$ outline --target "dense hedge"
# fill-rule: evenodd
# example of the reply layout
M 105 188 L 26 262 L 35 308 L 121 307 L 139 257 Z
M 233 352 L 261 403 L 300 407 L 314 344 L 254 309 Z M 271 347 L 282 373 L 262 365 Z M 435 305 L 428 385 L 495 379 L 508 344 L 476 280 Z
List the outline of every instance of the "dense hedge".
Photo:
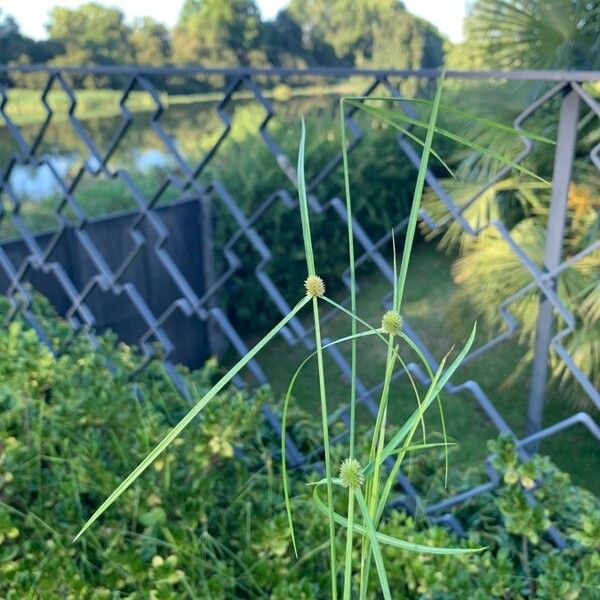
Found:
M 277 454 L 278 441 L 261 416 L 260 405 L 273 401 L 267 389 L 246 394 L 232 389 L 220 394 L 206 411 L 140 479 L 79 543 L 71 543 L 75 534 L 94 509 L 187 408 L 157 363 L 152 363 L 132 381 L 130 376 L 139 359 L 132 349 L 105 335 L 96 351 L 83 336 L 72 337 L 66 324 L 40 314 L 56 353 L 49 351 L 30 328 L 18 322 L 0 331 L 0 597 L 8 599 L 121 598 L 235 598 L 312 599 L 328 597 L 325 520 L 314 509 L 304 485 L 317 474 L 293 474 L 294 504 L 301 553 L 299 561 L 293 557 L 282 500 Z M 502 438 L 492 446 L 505 484 L 498 490 L 463 505 L 456 513 L 468 530 L 467 538 L 459 539 L 441 527 L 427 527 L 424 521 L 391 510 L 384 519 L 383 530 L 398 538 L 439 545 L 488 545 L 484 553 L 459 557 L 417 555 L 387 548 L 384 553 L 395 598 L 459 599 L 516 598 L 573 599 L 600 598 L 600 501 L 589 493 L 570 484 L 568 477 L 542 458 L 520 466 L 511 441 Z M 416 484 L 431 501 L 444 495 L 439 456 L 422 454 L 412 459 L 411 472 Z M 304 451 L 318 443 L 318 426 L 300 412 L 294 412 L 293 433 Z M 219 368 L 211 362 L 201 371 L 183 374 L 198 395 L 207 389 Z M 571 541 L 569 550 L 559 551 L 549 544 L 542 532 L 551 522 Z M 482 472 L 451 473 L 450 492 L 484 480 Z M 523 492 L 530 488 L 545 508 L 528 508 Z M 345 539 L 340 531 L 340 554 Z

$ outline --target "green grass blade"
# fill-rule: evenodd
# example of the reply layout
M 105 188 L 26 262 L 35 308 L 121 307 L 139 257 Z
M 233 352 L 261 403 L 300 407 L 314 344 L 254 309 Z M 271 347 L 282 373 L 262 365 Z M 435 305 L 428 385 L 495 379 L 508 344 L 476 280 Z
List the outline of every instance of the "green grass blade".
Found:
M 360 323 L 366 327 L 381 340 L 384 344 L 388 345 L 388 339 L 382 332 L 380 329 L 376 329 L 367 322 L 327 296 L 324 296 L 323 299 L 330 304 L 349 316 L 354 318 Z M 399 353 L 395 353 L 396 358 L 400 363 L 406 372 L 416 397 L 418 403 L 420 406 L 421 400 L 414 379 Z M 428 363 L 420 350 L 418 350 L 417 354 L 431 378 L 433 375 Z M 411 342 L 411 348 L 414 347 L 419 348 Z M 422 424 L 423 430 L 425 430 L 425 425 Z
M 349 170 L 348 150 L 346 136 L 344 105 L 343 97 L 340 101 L 340 121 L 343 167 L 347 222 L 348 248 L 349 255 L 350 289 L 351 312 L 355 315 L 357 311 L 356 302 L 356 283 L 352 204 L 350 187 Z M 354 458 L 355 435 L 356 419 L 356 388 L 357 366 L 357 342 L 353 338 L 351 346 L 351 381 L 350 404 L 350 440 L 349 457 Z M 351 334 L 354 336 L 357 332 L 357 320 L 353 317 L 351 321 Z
M 454 114 L 462 117 L 470 123 L 475 122 L 482 124 L 489 128 L 500 130 L 513 135 L 526 137 L 532 140 L 554 145 L 556 145 L 556 141 L 546 137 L 527 130 L 518 129 L 493 120 L 470 113 L 466 111 L 462 111 L 444 103 L 440 103 L 440 108 L 441 112 Z M 433 101 L 425 99 L 382 96 L 361 96 L 359 97 L 346 97 L 347 101 L 356 107 L 356 100 L 362 103 L 366 100 L 394 102 L 404 102 L 414 104 L 418 104 L 431 106 Z
M 329 434 L 329 424 L 322 342 L 321 338 L 319 309 L 317 297 L 312 297 L 314 329 L 317 355 L 317 363 L 323 439 L 323 443 L 325 462 L 325 469 L 328 480 L 332 479 Z M 309 275 L 316 275 L 312 244 L 305 180 L 304 165 L 306 131 L 304 121 L 302 119 L 302 131 L 298 159 L 298 187 L 304 245 Z M 337 600 L 337 591 L 335 533 L 335 525 L 332 515 L 329 520 L 330 555 L 331 569 L 332 600 Z M 327 484 L 328 502 L 333 513 L 333 494 L 331 482 Z
M 356 284 L 352 206 L 350 189 L 348 151 L 346 136 L 344 102 L 342 97 L 339 107 L 345 195 L 349 260 L 351 309 L 352 313 L 356 313 Z M 349 457 L 354 459 L 355 451 L 356 405 L 357 351 L 357 340 L 353 339 L 351 345 L 351 382 L 350 405 Z M 344 567 L 344 587 L 343 594 L 344 600 L 350 600 L 352 585 L 352 561 L 353 529 L 348 527 L 347 534 Z M 348 508 L 348 518 L 352 524 L 354 517 L 354 495 L 349 489 Z M 357 331 L 357 321 L 353 318 L 351 322 L 351 335 L 355 335 Z
M 393 262 L 393 274 L 394 278 L 393 285 L 393 305 L 394 307 L 398 305 L 397 298 L 398 300 L 398 285 L 397 258 L 397 254 L 395 240 L 394 230 L 392 227 L 391 234 L 392 240 Z
M 440 447 L 447 447 L 459 445 L 454 442 L 437 442 L 435 443 L 426 443 L 410 445 L 405 448 L 396 450 L 394 453 L 404 452 L 408 453 L 424 449 L 428 449 Z
M 379 459 L 384 449 L 387 412 L 391 380 L 393 373 L 396 355 L 398 354 L 398 347 L 393 345 L 393 338 L 391 335 L 388 342 L 388 351 L 386 361 L 386 367 L 384 376 L 384 380 L 372 442 L 370 457 L 375 463 L 374 473 L 367 488 L 367 498 L 370 514 L 374 516 L 379 491 L 380 469 L 382 463 Z
M 487 547 L 471 548 L 456 548 L 429 546 L 422 544 L 413 543 L 390 536 L 377 531 L 375 535 L 379 542 L 396 548 L 412 552 L 425 554 L 450 555 L 470 554 L 483 551 Z M 326 484 L 324 479 L 313 484 L 313 499 L 319 511 L 327 515 L 327 505 L 320 498 L 318 492 L 319 488 Z M 335 522 L 344 527 L 348 527 L 348 520 L 343 516 L 338 513 L 334 513 Z M 365 527 L 355 522 L 354 527 L 354 532 L 364 536 L 368 533 Z M 341 485 L 340 479 L 333 479 L 334 484 Z
M 399 431 L 395 434 L 387 445 L 384 454 L 385 458 L 389 457 L 409 433 L 411 429 L 421 416 L 420 412 L 425 411 L 439 392 L 445 385 L 456 370 L 470 349 L 475 338 L 476 330 L 476 325 L 474 325 L 470 336 L 462 350 L 446 371 L 442 371 L 445 364 L 446 356 L 441 362 L 431 383 L 427 393 L 422 403 L 422 407 L 413 413 L 407 420 Z M 364 469 L 365 477 L 373 470 L 374 465 L 368 464 Z
M 281 458 L 282 476 L 284 495 L 284 500 L 294 551 L 297 558 L 298 556 L 297 547 L 295 537 L 289 489 L 289 484 L 287 464 L 286 444 L 287 426 L 287 416 L 292 395 L 295 384 L 298 377 L 308 362 L 318 354 L 316 350 L 303 360 L 294 373 L 288 386 L 284 399 L 282 410 L 281 433 Z M 376 331 L 366 331 L 354 335 L 348 336 L 335 340 L 324 345 L 323 349 L 357 338 L 374 335 Z
M 375 528 L 368 509 L 367 504 L 360 488 L 354 490 L 355 496 L 366 527 L 366 532 L 370 543 L 370 547 L 377 571 L 383 596 L 387 600 L 391 600 L 391 594 L 379 542 Z
M 552 184 L 532 171 L 494 151 L 455 133 L 440 127 L 435 127 L 435 133 L 478 151 L 483 154 L 490 156 L 499 162 L 509 166 L 520 172 L 529 176 L 549 186 Z M 428 124 L 423 121 L 409 117 L 401 113 L 377 107 L 373 107 L 360 103 L 355 104 L 362 110 L 388 123 L 393 127 L 403 133 L 405 129 L 398 121 L 418 127 L 427 128 Z
M 303 237 L 304 249 L 307 265 L 308 275 L 315 275 L 315 265 L 310 228 L 304 166 L 306 130 L 304 119 L 302 119 L 301 136 L 298 158 L 297 175 L 297 180 L 301 220 Z
M 388 345 L 388 338 L 381 332 L 383 331 L 374 328 L 367 322 L 344 307 L 326 296 L 324 296 L 323 299 L 349 316 L 353 318 L 366 327 L 381 340 L 384 344 Z M 395 351 L 395 357 L 401 364 L 408 377 L 416 397 L 418 403 L 420 406 L 421 400 L 414 379 L 399 353 Z M 417 354 L 429 374 L 430 378 L 434 376 L 428 364 L 421 351 L 411 342 L 411 347 L 416 347 L 418 351 Z M 425 434 L 425 424 L 422 422 L 422 427 Z
M 203 409 L 244 367 L 260 350 L 266 346 L 276 334 L 309 302 L 310 298 L 304 298 L 245 356 L 221 378 L 201 400 L 197 402 L 194 406 L 171 430 L 109 496 L 93 514 L 76 536 L 74 542 L 126 491 L 145 470 L 173 441 Z
M 424 187 L 426 173 L 428 168 L 429 160 L 437 118 L 443 87 L 443 81 L 444 73 L 442 73 L 438 83 L 434 100 L 432 107 L 431 115 L 427 131 L 414 190 L 410 214 L 405 236 L 405 240 L 398 280 L 397 303 L 393 308 L 400 313 L 408 269 L 417 223 L 418 216 Z
M 433 391 L 438 380 L 441 376 L 444 365 L 444 360 L 442 360 L 438 369 L 431 383 L 427 393 L 421 404 L 405 422 L 388 443 L 385 447 L 381 457 L 383 461 L 387 460 L 394 453 L 398 447 L 407 437 L 417 422 L 421 419 L 428 408 L 433 401 L 434 397 Z M 363 469 L 365 477 L 369 477 L 374 471 L 376 467 L 375 461 L 371 460 Z
M 433 378 L 433 374 L 425 357 L 418 346 L 402 331 L 398 334 L 411 348 L 418 355 L 425 367 L 431 380 Z M 442 429 L 442 434 L 444 441 L 447 441 L 447 432 L 443 407 L 443 405 L 439 393 L 436 398 L 439 412 Z M 447 486 L 449 467 L 449 456 L 446 448 L 445 455 L 445 469 L 444 474 L 445 488 Z
M 425 142 L 409 130 L 396 123 L 393 126 L 393 127 L 420 146 L 425 147 Z M 445 169 L 452 178 L 456 180 L 456 175 L 449 165 L 444 160 L 432 147 L 430 150 L 431 155 L 435 157 Z M 377 116 L 376 111 L 383 110 L 376 107 L 372 107 L 361 102 L 356 102 L 350 101 L 349 103 L 363 111 Z M 383 116 L 379 116 L 381 121 L 388 122 Z M 372 97 L 364 97 L 363 100 L 368 100 L 373 99 Z M 416 124 L 417 120 L 413 119 L 416 122 L 411 124 Z M 423 122 L 419 121 L 417 122 L 421 123 Z
M 329 435 L 329 423 L 325 382 L 325 377 L 322 345 L 320 329 L 320 320 L 318 304 L 318 299 L 312 298 L 315 335 L 315 339 L 317 354 L 317 363 L 319 386 L 319 392 L 321 407 L 321 412 L 323 439 L 323 449 L 325 461 L 325 470 L 328 481 L 327 486 L 328 503 L 331 511 L 329 522 L 330 550 L 332 594 L 332 600 L 337 600 L 337 577 L 336 570 L 337 566 L 335 542 L 335 526 L 333 518 L 333 493 L 331 481 L 332 475 Z
M 344 581 L 343 600 L 351 600 L 352 588 L 352 559 L 354 524 L 354 503 L 355 497 L 352 489 L 348 489 L 348 501 L 347 518 L 349 525 L 347 529 L 346 545 L 345 552 Z

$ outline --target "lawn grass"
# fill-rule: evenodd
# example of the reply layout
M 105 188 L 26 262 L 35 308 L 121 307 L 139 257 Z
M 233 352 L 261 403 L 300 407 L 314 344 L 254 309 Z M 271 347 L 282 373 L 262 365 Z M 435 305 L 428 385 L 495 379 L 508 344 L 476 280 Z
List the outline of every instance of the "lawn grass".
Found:
M 123 94 L 123 90 L 113 89 L 75 89 L 76 105 L 75 114 L 80 121 L 113 117 L 120 115 L 120 104 Z M 40 124 L 47 118 L 48 112 L 41 100 L 41 89 L 9 88 L 6 113 L 16 125 L 25 125 Z M 354 89 L 346 83 L 334 85 L 316 85 L 294 88 L 283 84 L 262 93 L 265 98 L 283 102 L 296 98 L 307 98 L 348 93 Z M 213 92 L 182 94 L 169 94 L 165 92 L 159 93 L 160 101 L 165 109 L 174 106 L 193 104 L 218 103 L 223 99 L 223 92 Z M 54 121 L 67 121 L 71 100 L 64 91 L 57 87 L 47 93 L 46 100 L 52 112 L 52 119 Z M 156 111 L 156 105 L 152 97 L 145 91 L 135 90 L 130 92 L 126 101 L 126 109 L 132 113 Z M 239 90 L 233 96 L 234 101 L 255 99 L 255 95 L 249 90 Z M 4 120 L 0 118 L 0 127 L 6 126 Z
M 469 311 L 458 310 L 458 289 L 451 277 L 452 258 L 440 253 L 430 244 L 421 244 L 414 252 L 410 267 L 402 313 L 438 361 L 454 345 L 461 348 L 470 332 L 472 321 L 459 314 Z M 523 356 L 523 348 L 511 339 L 483 356 L 461 367 L 453 380 L 455 384 L 471 379 L 478 382 L 508 424 L 520 436 L 524 434 L 529 374 L 527 369 L 508 384 L 507 379 L 513 375 Z M 478 465 L 488 454 L 486 441 L 497 436 L 496 430 L 473 396 L 467 393 L 452 395 L 447 393 L 443 396 L 448 435 L 460 445 L 451 452 L 451 463 L 463 467 Z M 576 427 L 542 444 L 541 451 L 550 456 L 559 467 L 572 475 L 574 482 L 600 494 L 600 482 L 595 474 L 600 472 L 600 458 L 597 451 L 597 443 L 583 427 Z M 290 347 L 284 340 L 278 339 L 263 354 L 261 363 L 276 394 L 284 394 L 292 374 L 308 353 L 300 344 Z M 378 328 L 383 312 L 382 300 L 392 289 L 380 274 L 372 274 L 359 278 L 358 313 L 368 322 Z M 359 345 L 359 376 L 369 387 L 380 383 L 387 351 L 383 344 L 366 337 Z M 415 399 L 407 380 L 403 377 L 394 383 L 390 400 L 390 422 L 399 423 L 415 409 Z M 316 363 L 309 366 L 299 378 L 294 393 L 295 401 L 316 417 L 319 413 L 318 396 L 315 392 Z M 548 426 L 576 412 L 579 408 L 552 385 L 548 386 L 544 424 Z M 331 410 L 348 402 L 349 390 L 333 360 L 328 357 L 328 397 Z M 349 335 L 350 321 L 342 315 L 337 315 L 323 325 L 323 335 L 332 340 Z M 439 432 L 441 428 L 436 412 L 432 410 L 429 415 L 430 430 Z M 480 326 L 476 346 L 490 338 Z M 363 423 L 370 423 L 374 421 L 365 410 L 360 412 Z M 340 348 L 349 359 L 350 346 L 349 342 Z M 410 352 L 402 351 L 404 358 L 412 359 Z M 311 325 L 306 313 L 306 326 Z

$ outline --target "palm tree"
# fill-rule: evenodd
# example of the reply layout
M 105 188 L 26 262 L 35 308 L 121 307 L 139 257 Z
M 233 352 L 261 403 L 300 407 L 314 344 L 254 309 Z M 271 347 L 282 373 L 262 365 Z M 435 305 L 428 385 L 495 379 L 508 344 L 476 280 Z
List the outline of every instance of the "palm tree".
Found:
M 600 2 L 596 0 L 476 0 L 472 5 L 465 22 L 465 30 L 467 41 L 480 55 L 490 68 L 521 69 L 596 69 L 600 67 Z
M 477 68 L 510 69 L 600 69 L 600 0 L 475 0 L 465 21 L 466 40 L 458 51 L 449 53 L 449 67 L 464 68 L 464 56 L 476 60 Z M 466 234 L 458 224 L 452 222 L 442 233 L 440 245 L 446 250 L 459 252 L 459 256 L 454 265 L 454 276 L 464 294 L 491 329 L 496 331 L 503 323 L 498 309 L 504 299 L 531 281 L 531 277 L 502 239 L 491 229 L 486 229 L 475 239 Z M 545 242 L 545 228 L 550 198 L 549 190 L 536 181 L 512 174 L 493 185 L 464 211 L 464 217 L 475 229 L 493 220 L 502 221 L 531 258 L 541 267 Z M 577 365 L 596 385 L 600 385 L 600 253 L 595 252 L 562 273 L 558 283 L 558 295 L 577 318 L 577 331 L 568 338 L 566 344 Z M 600 139 L 596 116 L 587 112 L 580 120 L 577 152 L 571 189 L 564 249 L 566 257 L 575 254 L 600 235 L 600 189 L 597 170 L 590 165 L 588 152 Z M 533 86 L 496 84 L 470 84 L 457 91 L 453 104 L 463 102 L 470 111 L 510 123 L 542 88 Z M 494 176 L 500 166 L 491 157 L 469 151 L 457 151 L 453 158 L 460 181 L 446 180 L 446 188 L 459 206 L 466 202 Z M 474 122 L 465 126 L 461 134 L 506 156 L 516 156 L 520 149 L 514 143 L 514 138 Z M 521 341 L 532 347 L 538 304 L 537 294 L 533 291 L 510 308 L 521 324 Z M 524 166 L 543 177 L 551 178 L 554 147 L 537 143 Z M 556 129 L 557 107 L 551 102 L 533 124 L 535 132 L 551 136 Z M 449 216 L 446 208 L 431 191 L 424 199 L 423 206 L 438 222 Z M 562 381 L 569 380 L 564 364 L 557 360 L 553 365 L 553 375 Z

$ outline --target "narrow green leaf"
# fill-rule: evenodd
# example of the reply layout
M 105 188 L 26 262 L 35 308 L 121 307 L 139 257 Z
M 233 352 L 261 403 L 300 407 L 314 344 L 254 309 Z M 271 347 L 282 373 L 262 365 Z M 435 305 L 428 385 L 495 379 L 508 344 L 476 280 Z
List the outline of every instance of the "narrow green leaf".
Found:
M 356 282 L 354 248 L 353 215 L 350 188 L 348 152 L 346 137 L 344 102 L 342 97 L 339 108 L 345 196 L 349 260 L 351 309 L 354 314 L 356 310 Z M 357 356 L 357 342 L 354 338 L 351 343 L 351 362 L 350 366 L 351 372 L 349 449 L 349 457 L 353 460 L 355 453 L 356 402 Z M 347 532 L 344 574 L 344 587 L 343 594 L 344 600 L 350 600 L 352 585 L 352 558 L 353 532 L 350 527 Z M 349 490 L 348 511 L 348 518 L 352 524 L 354 516 L 354 496 Z M 357 332 L 357 320 L 351 319 L 351 335 L 355 336 Z
M 483 551 L 487 547 L 471 548 L 455 548 L 431 546 L 409 542 L 384 534 L 380 532 L 376 532 L 376 538 L 382 543 L 400 549 L 417 553 L 443 555 L 452 555 L 469 554 Z M 328 514 L 328 510 L 325 504 L 320 498 L 318 492 L 318 488 L 326 484 L 324 479 L 314 484 L 313 495 L 313 499 L 319 511 L 324 514 Z M 338 513 L 334 513 L 334 517 L 336 522 L 344 527 L 348 527 L 348 520 Z M 367 532 L 366 528 L 355 522 L 354 527 L 355 532 L 364 536 Z M 334 478 L 333 483 L 341 486 L 341 480 Z
M 399 335 L 413 350 L 418 355 L 422 362 L 426 367 L 430 380 L 434 376 L 428 362 L 418 346 L 403 332 L 401 331 Z M 443 407 L 440 394 L 436 396 L 442 429 L 442 434 L 444 441 L 447 441 L 447 432 Z M 445 467 L 444 474 L 445 488 L 447 486 L 449 467 L 449 456 L 446 448 L 445 455 Z
M 504 164 L 509 166 L 522 173 L 526 174 L 543 183 L 550 187 L 551 183 L 530 170 L 494 151 L 455 133 L 440 127 L 435 127 L 435 133 L 443 136 L 491 157 Z M 404 132 L 404 127 L 398 123 L 398 121 L 416 126 L 416 127 L 427 128 L 428 124 L 418 119 L 411 118 L 399 112 L 392 111 L 378 107 L 374 107 L 360 103 L 355 104 L 362 110 L 388 123 L 399 131 Z
M 284 501 L 295 554 L 298 557 L 297 547 L 295 537 L 290 497 L 289 492 L 289 484 L 287 464 L 286 442 L 287 428 L 287 416 L 291 399 L 297 378 L 300 374 L 308 362 L 316 356 L 317 352 L 316 350 L 305 358 L 295 371 L 291 379 L 285 394 L 282 410 L 281 433 L 281 456 L 282 476 L 284 495 Z M 376 334 L 378 332 L 372 331 L 362 332 L 335 340 L 324 345 L 323 349 L 359 338 Z
M 322 343 L 320 329 L 320 320 L 318 304 L 318 297 L 312 296 L 314 330 L 317 358 L 318 377 L 323 439 L 323 446 L 325 461 L 325 469 L 327 477 L 331 481 L 331 462 L 329 438 L 329 424 L 327 403 L 325 374 Z M 304 167 L 305 140 L 306 134 L 304 120 L 302 120 L 302 133 L 300 143 L 298 159 L 298 186 L 304 246 L 306 255 L 308 275 L 316 275 L 312 244 L 305 180 Z M 337 566 L 335 540 L 335 525 L 332 516 L 329 521 L 330 556 L 331 570 L 332 600 L 337 600 L 337 583 L 336 570 Z M 328 502 L 333 511 L 333 495 L 331 483 L 327 484 Z
M 303 237 L 304 249 L 307 265 L 308 275 L 316 275 L 315 266 L 310 229 L 304 167 L 305 158 L 305 145 L 306 131 L 304 119 L 302 119 L 301 136 L 298 158 L 297 173 L 297 180 L 302 229 Z
M 546 137 L 527 130 L 518 129 L 493 120 L 470 113 L 466 111 L 462 111 L 444 103 L 440 103 L 440 111 L 443 113 L 451 113 L 463 117 L 468 123 L 477 122 L 483 124 L 490 128 L 496 129 L 517 136 L 523 136 L 535 141 L 539 141 L 547 144 L 556 145 L 556 141 Z M 363 103 L 367 100 L 395 102 L 404 102 L 414 104 L 418 104 L 431 106 L 434 102 L 428 99 L 381 96 L 363 96 L 359 97 L 346 97 L 346 100 L 356 107 L 356 101 Z
M 404 135 L 422 147 L 425 145 L 424 141 L 407 129 L 397 124 L 393 126 Z M 430 151 L 432 156 L 436 158 L 446 170 L 453 179 L 457 179 L 454 172 L 451 168 L 435 150 L 431 147 Z M 361 103 L 357 103 L 349 102 L 364 111 L 374 114 L 371 109 L 380 110 L 376 107 L 370 107 L 369 105 L 365 105 Z M 370 97 L 364 97 L 364 99 L 374 99 Z M 386 119 L 381 118 L 381 120 L 386 121 Z M 366 106 L 369 108 L 364 108 Z
M 197 402 L 194 406 L 171 430 L 109 496 L 93 514 L 76 536 L 75 541 L 125 492 L 145 470 L 173 441 L 203 409 L 244 367 L 261 349 L 265 347 L 276 334 L 311 300 L 306 297 L 299 302 L 265 337 L 257 343 L 255 347 L 224 375 L 206 395 Z
M 344 600 L 351 600 L 352 586 L 352 559 L 353 549 L 354 505 L 355 496 L 352 489 L 348 489 L 348 501 L 347 518 L 349 525 L 347 528 L 347 532 L 344 567 L 344 585 L 343 596 Z
M 382 455 L 382 462 L 391 456 L 399 445 L 408 435 L 413 427 L 423 416 L 429 406 L 433 402 L 434 396 L 434 391 L 437 381 L 441 376 L 442 370 L 444 366 L 444 360 L 442 360 L 438 369 L 434 376 L 427 393 L 421 404 L 404 423 L 384 448 Z M 365 477 L 369 477 L 376 467 L 375 461 L 371 460 L 363 469 Z
M 470 336 L 462 350 L 446 371 L 442 373 L 442 370 L 445 365 L 446 356 L 443 358 L 436 372 L 425 397 L 423 400 L 421 408 L 416 410 L 403 425 L 399 431 L 395 434 L 387 445 L 384 454 L 385 458 L 389 457 L 402 441 L 408 434 L 415 423 L 421 416 L 421 410 L 425 411 L 439 392 L 445 385 L 456 370 L 470 349 L 474 340 L 476 332 L 476 323 L 473 328 Z M 372 471 L 374 465 L 369 464 L 364 469 L 365 476 Z
M 326 296 L 322 299 L 349 316 L 353 317 L 360 323 L 366 327 L 378 337 L 384 344 L 388 345 L 388 339 L 383 333 L 381 329 L 375 329 L 367 322 L 357 315 L 353 315 L 350 311 L 338 303 Z M 419 405 L 421 404 L 421 400 L 413 376 L 407 368 L 401 356 L 396 352 L 396 358 L 401 364 L 407 374 Z M 418 348 L 411 340 L 411 348 L 417 348 L 417 354 L 431 378 L 433 374 L 429 365 L 422 353 Z
M 370 546 L 375 563 L 383 595 L 386 600 L 391 600 L 391 594 L 381 551 L 376 531 L 363 495 L 361 489 L 355 489 L 354 491 L 357 502 L 365 524 L 368 538 L 370 542 Z
M 440 447 L 447 447 L 459 445 L 454 442 L 439 442 L 437 443 L 426 443 L 410 445 L 406 447 L 401 449 L 397 449 L 394 453 L 405 452 L 407 453 L 416 451 L 418 450 L 435 448 Z
M 393 308 L 400 313 L 410 257 L 412 253 L 412 247 L 416 230 L 418 216 L 431 152 L 433 139 L 436 128 L 437 117 L 443 88 L 444 72 L 442 72 L 437 87 L 427 131 L 420 162 L 410 212 L 408 225 L 406 230 L 404 247 L 398 280 L 397 305 Z

